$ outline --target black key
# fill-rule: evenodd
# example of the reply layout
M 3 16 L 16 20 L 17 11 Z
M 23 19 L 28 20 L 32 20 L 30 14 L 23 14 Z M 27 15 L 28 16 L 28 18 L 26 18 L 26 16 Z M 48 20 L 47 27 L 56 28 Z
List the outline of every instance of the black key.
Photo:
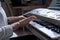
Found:
M 58 29 L 56 28 L 55 27 L 53 31 L 57 33 Z
M 57 32 L 59 35 L 60 33 L 60 29 L 58 27 Z
M 54 27 L 50 25 L 48 25 L 48 29 L 54 29 Z
M 54 27 L 52 27 L 51 30 L 55 32 L 56 32 L 56 28 Z

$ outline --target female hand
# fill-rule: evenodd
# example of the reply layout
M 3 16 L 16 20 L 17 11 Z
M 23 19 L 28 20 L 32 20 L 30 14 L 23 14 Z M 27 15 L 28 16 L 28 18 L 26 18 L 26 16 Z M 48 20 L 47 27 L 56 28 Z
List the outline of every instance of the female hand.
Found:
M 33 21 L 37 19 L 37 17 L 33 16 L 26 18 L 22 20 L 12 24 L 13 26 L 13 30 L 17 30 L 17 29 L 25 26 L 29 24 L 30 21 Z

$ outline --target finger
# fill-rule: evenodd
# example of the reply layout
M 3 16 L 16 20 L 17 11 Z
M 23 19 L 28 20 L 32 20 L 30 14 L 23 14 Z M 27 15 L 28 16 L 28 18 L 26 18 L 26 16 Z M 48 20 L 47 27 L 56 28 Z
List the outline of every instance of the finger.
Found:
M 20 19 L 20 17 L 25 18 L 27 17 L 25 17 L 22 15 L 23 16 L 18 16 Z
M 32 20 L 32 21 L 37 19 L 37 17 L 35 16 L 31 16 L 28 18 Z

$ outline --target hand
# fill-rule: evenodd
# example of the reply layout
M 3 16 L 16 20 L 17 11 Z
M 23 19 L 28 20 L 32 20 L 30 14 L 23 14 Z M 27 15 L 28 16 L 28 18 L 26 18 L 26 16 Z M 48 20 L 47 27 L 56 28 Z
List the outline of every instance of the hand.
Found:
M 32 21 L 36 20 L 38 18 L 35 16 L 31 16 L 28 18 Z
M 17 17 L 14 16 L 12 17 L 8 17 L 8 21 L 9 23 L 13 23 L 23 19 L 26 17 L 22 16 L 15 16 Z
M 16 17 L 20 20 L 25 19 L 27 17 L 21 16 Z
M 12 24 L 13 26 L 13 30 L 17 30 L 17 29 L 25 26 L 29 24 L 30 21 L 33 21 L 37 19 L 37 17 L 33 16 L 28 17 L 30 18 L 26 18 L 22 20 Z

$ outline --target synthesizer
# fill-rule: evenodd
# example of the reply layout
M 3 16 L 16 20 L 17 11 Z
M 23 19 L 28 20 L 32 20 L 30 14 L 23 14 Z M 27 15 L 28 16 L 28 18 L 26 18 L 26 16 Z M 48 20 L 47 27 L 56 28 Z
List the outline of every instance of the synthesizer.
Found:
M 39 9 L 35 9 L 31 11 L 26 13 L 26 14 L 23 15 L 26 17 L 28 17 L 34 15 L 38 17 L 38 19 L 34 21 L 32 21 L 29 23 L 32 27 L 33 28 L 34 28 L 41 32 L 52 39 L 59 39 L 60 37 L 60 13 L 59 15 L 60 11 L 56 10 L 53 10 L 40 8 Z M 32 31 L 32 30 L 31 29 L 31 31 Z

